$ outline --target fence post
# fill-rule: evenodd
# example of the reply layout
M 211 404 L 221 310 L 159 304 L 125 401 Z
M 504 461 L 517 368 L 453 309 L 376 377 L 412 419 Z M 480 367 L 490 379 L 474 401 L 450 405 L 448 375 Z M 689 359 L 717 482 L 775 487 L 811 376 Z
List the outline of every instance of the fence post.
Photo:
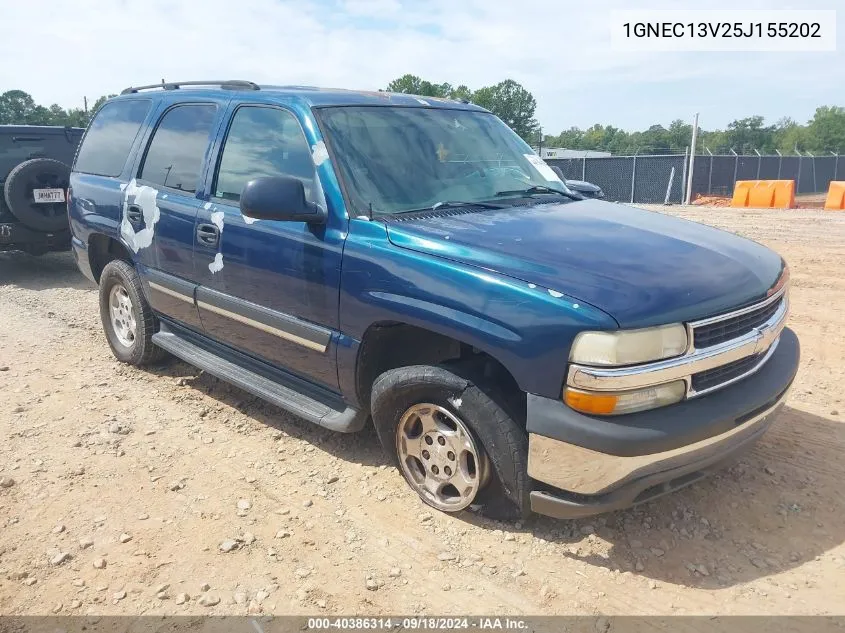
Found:
M 585 152 L 582 163 L 582 176 L 581 180 L 586 182 L 586 167 L 587 153 L 585 150 Z
M 694 119 L 691 143 L 691 150 L 689 154 L 689 171 L 687 174 L 687 156 L 685 150 L 684 175 L 682 189 L 682 200 L 686 205 L 690 204 L 694 164 L 698 129 L 699 113 L 696 113 Z
M 803 155 L 800 152 L 796 146 L 795 150 L 799 157 L 798 173 L 796 181 L 796 194 L 799 194 L 801 192 L 800 187 L 801 180 L 802 162 Z
M 818 188 L 817 189 L 816 173 L 815 156 L 813 155 L 808 151 L 807 153 L 809 154 L 812 159 L 813 177 L 813 189 L 812 193 L 816 193 Z
M 779 158 L 778 169 L 778 174 L 777 179 L 779 180 L 781 179 L 782 163 L 782 154 L 779 150 L 775 150 Z
M 630 202 L 634 204 L 635 188 L 636 179 L 637 157 L 637 149 L 635 152 L 633 159 L 633 169 L 632 174 L 631 185 Z
M 754 150 L 758 157 L 758 164 L 756 178 L 758 180 L 760 179 L 761 161 L 761 155 L 759 151 L 755 148 L 755 150 Z
M 712 177 L 713 159 L 713 155 L 709 148 L 705 148 L 710 158 L 709 163 L 708 185 L 708 189 L 707 191 L 708 195 L 712 195 Z
M 731 152 L 735 157 L 735 167 L 733 179 L 733 183 L 731 187 L 731 195 L 735 189 L 737 179 L 738 169 L 738 155 L 732 147 Z
M 838 153 L 831 152 L 835 157 L 834 172 L 833 179 L 834 181 L 838 179 L 838 161 L 839 157 Z

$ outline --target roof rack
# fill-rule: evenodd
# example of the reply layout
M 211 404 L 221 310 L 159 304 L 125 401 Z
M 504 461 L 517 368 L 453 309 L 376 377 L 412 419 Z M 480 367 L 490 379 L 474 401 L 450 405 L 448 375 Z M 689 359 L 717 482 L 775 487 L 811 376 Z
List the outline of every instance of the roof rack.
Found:
M 244 80 L 208 80 L 206 81 L 162 82 L 158 84 L 154 84 L 127 88 L 122 91 L 121 95 L 136 93 L 143 90 L 159 89 L 170 90 L 174 90 L 179 89 L 184 86 L 211 86 L 218 87 L 225 90 L 260 90 L 259 85 L 253 82 Z

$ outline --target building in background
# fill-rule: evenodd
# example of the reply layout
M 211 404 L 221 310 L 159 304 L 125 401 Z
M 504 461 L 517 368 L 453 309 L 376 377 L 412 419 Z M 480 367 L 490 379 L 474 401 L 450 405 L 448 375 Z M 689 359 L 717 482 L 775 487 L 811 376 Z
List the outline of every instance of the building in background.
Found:
M 543 147 L 539 149 L 535 147 L 534 151 L 538 153 L 542 159 L 555 159 L 586 158 L 604 158 L 612 156 L 610 152 L 582 150 L 573 150 L 561 148 L 549 148 Z

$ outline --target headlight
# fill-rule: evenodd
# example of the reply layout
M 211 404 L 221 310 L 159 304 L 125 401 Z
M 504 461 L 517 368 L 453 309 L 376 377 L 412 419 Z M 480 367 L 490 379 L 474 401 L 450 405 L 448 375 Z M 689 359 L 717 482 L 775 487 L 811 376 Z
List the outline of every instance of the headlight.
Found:
M 619 366 L 636 364 L 654 361 L 681 355 L 686 351 L 688 343 L 686 329 L 681 323 L 664 326 L 636 330 L 601 332 L 583 332 L 577 335 L 571 349 L 570 362 L 588 365 Z
M 589 392 L 568 387 L 564 388 L 564 400 L 567 405 L 577 411 L 589 414 L 604 415 L 616 415 L 632 413 L 677 403 L 684 398 L 686 391 L 686 383 L 682 380 L 671 382 L 643 389 L 620 392 Z

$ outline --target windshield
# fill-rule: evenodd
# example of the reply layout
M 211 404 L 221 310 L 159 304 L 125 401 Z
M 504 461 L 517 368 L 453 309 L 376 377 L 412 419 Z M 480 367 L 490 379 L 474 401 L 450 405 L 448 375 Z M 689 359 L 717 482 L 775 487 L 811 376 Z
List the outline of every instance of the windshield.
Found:
M 494 200 L 503 203 L 532 187 L 549 188 L 566 193 L 567 189 L 554 172 L 509 128 L 491 113 L 449 109 L 372 106 L 368 107 L 331 107 L 317 111 L 332 146 L 335 162 L 345 183 L 350 201 L 359 213 L 392 213 L 429 208 L 440 202 L 478 202 Z

